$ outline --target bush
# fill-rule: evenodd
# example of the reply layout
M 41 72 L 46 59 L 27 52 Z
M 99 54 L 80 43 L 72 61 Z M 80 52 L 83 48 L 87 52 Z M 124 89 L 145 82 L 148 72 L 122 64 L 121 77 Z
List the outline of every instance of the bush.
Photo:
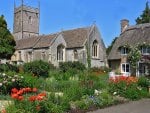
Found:
M 78 61 L 73 62 L 69 61 L 70 62 L 61 62 L 59 63 L 59 67 L 62 72 L 65 72 L 71 69 L 76 69 L 77 71 L 81 71 L 85 70 L 85 65 L 83 64 Z
M 35 76 L 39 76 L 46 77 L 48 76 L 48 73 L 50 69 L 54 69 L 54 66 L 53 65 L 48 63 L 41 60 L 37 61 L 34 61 L 29 63 L 25 63 L 23 67 L 24 67 L 24 71 L 27 72 L 31 73 Z
M 141 98 L 143 96 L 141 95 L 142 89 L 141 91 L 137 88 L 137 84 L 130 84 L 130 85 L 126 90 L 124 94 L 124 97 L 128 98 L 132 100 L 136 100 Z
M 0 73 L 0 94 L 9 94 L 11 89 L 15 87 L 17 88 L 21 88 L 22 86 L 23 80 L 24 82 L 24 77 L 23 76 L 15 75 L 8 75 L 4 73 Z
M 148 79 L 145 77 L 140 77 L 138 81 L 138 85 L 142 87 L 148 88 L 150 86 L 150 82 L 149 79 Z
M 111 69 L 107 67 L 93 67 L 89 70 L 92 72 L 96 75 L 102 75 L 111 71 Z
M 11 71 L 18 72 L 19 71 L 17 66 L 16 65 L 12 65 L 7 63 L 5 64 L 0 64 L 0 72 L 4 72 Z
M 21 84 L 22 87 L 32 87 L 30 88 L 36 87 L 40 87 L 41 84 L 45 82 L 42 80 L 41 82 L 41 79 L 34 76 L 31 75 L 33 74 L 27 73 L 22 74 L 21 72 L 20 76 L 21 74 L 24 78 Z

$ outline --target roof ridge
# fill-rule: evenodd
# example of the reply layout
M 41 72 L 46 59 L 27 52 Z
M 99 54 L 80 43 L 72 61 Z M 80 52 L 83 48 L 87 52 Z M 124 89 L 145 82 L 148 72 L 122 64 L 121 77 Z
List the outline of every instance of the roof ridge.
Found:
M 80 29 L 87 29 L 91 27 L 89 26 L 85 27 L 74 28 L 66 30 L 62 30 L 62 32 L 72 31 Z
M 128 29 L 125 30 L 131 29 L 135 29 L 145 27 L 150 27 L 150 23 L 144 23 L 142 24 L 132 25 L 126 28 Z

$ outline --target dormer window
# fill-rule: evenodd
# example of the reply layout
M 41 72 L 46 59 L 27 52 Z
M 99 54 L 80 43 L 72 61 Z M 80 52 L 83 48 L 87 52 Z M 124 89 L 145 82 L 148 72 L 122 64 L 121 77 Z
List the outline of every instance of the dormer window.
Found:
M 121 55 L 127 55 L 129 53 L 129 49 L 125 47 L 122 47 L 121 50 Z
M 146 53 L 146 55 L 149 54 L 150 54 L 150 47 L 141 47 L 141 53 L 145 55 Z

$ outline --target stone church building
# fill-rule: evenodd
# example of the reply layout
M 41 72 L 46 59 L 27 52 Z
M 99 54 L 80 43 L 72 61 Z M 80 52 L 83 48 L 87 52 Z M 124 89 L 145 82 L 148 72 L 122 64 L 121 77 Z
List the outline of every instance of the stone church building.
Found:
M 34 8 L 29 6 L 23 5 L 14 8 L 14 23 L 13 34 L 15 38 L 16 44 L 16 50 L 14 54 L 11 59 L 11 61 L 17 63 L 17 64 L 26 62 L 30 62 L 36 60 L 43 60 L 51 63 L 58 67 L 59 63 L 59 62 L 72 61 L 79 61 L 86 65 L 87 67 L 87 58 L 88 54 L 90 55 L 91 67 L 97 67 L 106 66 L 107 61 L 106 56 L 106 49 L 97 26 L 94 24 L 88 27 L 72 29 L 70 30 L 63 30 L 59 32 L 51 34 L 45 35 L 39 35 L 39 17 L 40 15 L 39 8 Z

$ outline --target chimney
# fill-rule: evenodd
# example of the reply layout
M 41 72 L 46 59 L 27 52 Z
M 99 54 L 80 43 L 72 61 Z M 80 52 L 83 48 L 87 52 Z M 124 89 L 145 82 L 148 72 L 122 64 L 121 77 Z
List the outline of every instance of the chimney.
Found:
M 122 19 L 121 22 L 121 32 L 122 34 L 129 25 L 129 20 L 125 19 Z

